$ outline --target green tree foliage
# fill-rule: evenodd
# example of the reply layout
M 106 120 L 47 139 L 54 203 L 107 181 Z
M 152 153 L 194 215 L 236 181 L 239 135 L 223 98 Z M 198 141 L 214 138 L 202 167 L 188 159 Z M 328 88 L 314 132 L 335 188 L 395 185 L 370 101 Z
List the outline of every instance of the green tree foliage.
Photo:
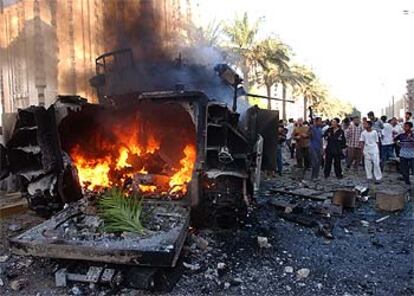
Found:
M 255 49 L 257 35 L 261 21 L 261 19 L 251 22 L 246 11 L 243 16 L 237 16 L 233 21 L 233 22 L 224 27 L 224 32 L 229 40 L 228 48 L 236 57 L 237 63 L 241 70 L 242 71 L 246 89 L 248 90 L 253 84 L 250 80 L 250 74 L 257 61 Z

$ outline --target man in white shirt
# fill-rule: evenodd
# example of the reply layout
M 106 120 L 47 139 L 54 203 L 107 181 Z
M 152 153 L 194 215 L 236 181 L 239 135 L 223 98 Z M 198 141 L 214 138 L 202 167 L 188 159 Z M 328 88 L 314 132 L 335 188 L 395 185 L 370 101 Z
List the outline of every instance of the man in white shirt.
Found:
M 378 133 L 372 128 L 373 124 L 370 120 L 363 124 L 365 129 L 361 134 L 360 141 L 362 145 L 365 167 L 366 175 L 368 180 L 373 180 L 373 172 L 374 174 L 376 184 L 380 183 L 381 179 L 382 179 L 382 175 L 380 167 L 379 150 L 378 146 L 379 140 Z
M 386 161 L 387 161 L 391 158 L 395 157 L 394 152 L 393 126 L 389 123 L 391 122 L 387 122 L 387 116 L 383 116 L 382 115 L 381 120 L 383 122 L 383 126 L 381 134 L 381 167 L 383 170 Z
M 290 118 L 286 128 L 287 129 L 286 140 L 287 145 L 289 149 L 291 155 L 291 159 L 295 158 L 294 157 L 295 149 L 295 143 L 293 139 L 293 131 L 295 127 L 295 123 L 293 119 L 294 118 Z

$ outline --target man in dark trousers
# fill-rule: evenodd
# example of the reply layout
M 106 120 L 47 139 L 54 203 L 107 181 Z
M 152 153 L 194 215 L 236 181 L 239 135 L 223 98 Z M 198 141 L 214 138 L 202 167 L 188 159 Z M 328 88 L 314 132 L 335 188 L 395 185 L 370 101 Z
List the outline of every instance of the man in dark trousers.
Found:
M 404 123 L 403 128 L 404 132 L 396 137 L 395 140 L 400 147 L 400 167 L 401 171 L 404 181 L 407 185 L 411 185 L 409 177 L 410 169 L 414 170 L 414 135 L 412 131 L 413 126 L 412 122 L 408 121 Z
M 327 141 L 327 145 L 325 153 L 325 157 L 324 175 L 327 179 L 330 175 L 332 166 L 332 162 L 334 162 L 334 169 L 336 177 L 339 179 L 343 178 L 342 172 L 341 161 L 342 151 L 346 146 L 346 141 L 344 132 L 340 126 L 340 118 L 334 118 L 331 122 L 331 127 L 325 132 L 324 137 Z
M 317 117 L 313 120 L 313 124 L 311 128 L 310 152 L 311 164 L 312 169 L 311 178 L 313 180 L 317 180 L 319 177 L 319 173 L 322 161 L 322 152 L 323 148 L 322 137 L 322 121 L 321 117 Z

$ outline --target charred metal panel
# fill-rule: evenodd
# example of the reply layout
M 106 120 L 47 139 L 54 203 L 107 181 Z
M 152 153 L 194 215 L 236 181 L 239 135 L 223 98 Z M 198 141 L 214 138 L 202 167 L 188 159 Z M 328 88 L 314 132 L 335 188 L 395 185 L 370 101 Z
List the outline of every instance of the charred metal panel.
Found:
M 262 169 L 266 170 L 275 171 L 276 169 L 276 159 L 277 137 L 277 130 L 279 118 L 279 112 L 274 110 L 267 110 L 261 109 L 256 106 L 249 109 L 246 116 L 244 124 L 244 128 L 248 134 L 249 139 L 253 140 L 257 138 L 257 134 L 260 134 L 263 138 Z
M 177 261 L 185 240 L 190 218 L 190 213 L 189 209 L 171 201 L 148 201 L 143 202 L 155 208 L 150 215 L 165 215 L 165 223 L 169 223 L 166 231 L 152 231 L 143 236 L 136 234 L 128 234 L 128 236 L 110 236 L 100 237 L 94 233 L 85 237 L 82 230 L 77 231 L 69 237 L 66 230 L 69 224 L 94 217 L 82 212 L 81 203 L 74 203 L 50 219 L 10 240 L 10 246 L 13 252 L 20 255 L 24 255 L 103 262 L 108 263 L 134 265 L 147 266 L 174 267 Z M 165 212 L 164 207 L 169 209 Z

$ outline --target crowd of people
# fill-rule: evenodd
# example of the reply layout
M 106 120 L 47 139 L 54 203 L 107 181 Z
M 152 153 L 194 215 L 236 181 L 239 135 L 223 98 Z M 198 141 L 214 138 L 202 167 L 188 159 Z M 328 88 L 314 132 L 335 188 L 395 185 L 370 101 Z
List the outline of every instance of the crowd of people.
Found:
M 296 165 L 304 173 L 300 178 L 304 178 L 306 171 L 310 170 L 311 180 L 318 180 L 322 169 L 324 178 L 330 178 L 333 165 L 335 177 L 339 179 L 343 178 L 344 164 L 348 172 L 357 172 L 360 167 L 364 167 L 367 180 L 377 183 L 381 182 L 385 164 L 391 159 L 399 162 L 399 170 L 402 175 L 400 179 L 410 185 L 410 173 L 414 172 L 414 139 L 413 126 L 414 120 L 411 112 L 405 112 L 405 119 L 389 118 L 385 116 L 376 117 L 374 112 L 369 112 L 366 117 L 361 118 L 357 116 L 347 117 L 342 120 L 335 118 L 323 121 L 321 117 L 315 117 L 306 122 L 302 117 L 296 120 L 291 119 L 286 123 L 281 120 L 278 128 L 279 142 L 277 153 L 277 169 L 279 174 L 283 174 L 283 163 L 282 148 L 287 148 L 292 159 L 296 158 Z

